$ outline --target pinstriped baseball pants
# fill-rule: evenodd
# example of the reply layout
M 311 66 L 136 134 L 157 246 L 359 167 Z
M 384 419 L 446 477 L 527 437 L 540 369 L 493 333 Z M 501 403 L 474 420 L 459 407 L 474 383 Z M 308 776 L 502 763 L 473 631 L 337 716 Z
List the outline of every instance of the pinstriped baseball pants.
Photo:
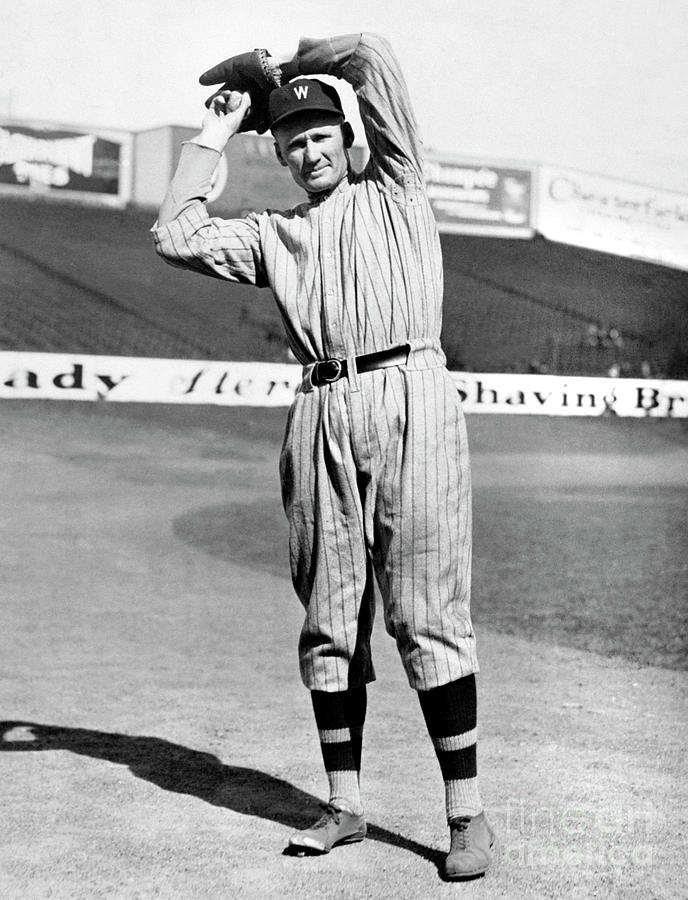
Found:
M 373 579 L 378 581 L 387 632 L 395 638 L 410 686 L 425 691 L 478 671 L 475 641 L 470 615 L 471 529 L 471 484 L 466 430 L 458 392 L 444 366 L 426 369 L 388 368 L 366 373 L 297 395 L 289 414 L 280 463 L 283 502 L 290 528 L 290 556 L 293 584 L 306 613 L 299 644 L 301 678 L 310 690 L 340 691 L 372 681 L 375 677 L 369 645 L 375 610 Z

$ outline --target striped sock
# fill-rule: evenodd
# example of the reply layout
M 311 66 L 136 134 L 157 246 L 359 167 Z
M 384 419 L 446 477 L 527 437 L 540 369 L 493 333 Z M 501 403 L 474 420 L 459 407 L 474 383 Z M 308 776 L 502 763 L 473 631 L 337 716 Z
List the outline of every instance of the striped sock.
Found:
M 475 676 L 471 674 L 445 685 L 426 691 L 418 691 L 422 711 L 437 755 L 445 785 L 445 794 L 447 817 L 449 821 L 457 817 L 478 815 L 483 808 L 478 788 L 476 743 L 477 727 L 477 705 Z
M 340 692 L 311 691 L 311 696 L 323 759 L 330 787 L 330 802 L 345 808 L 358 815 L 363 812 L 360 790 L 360 774 L 362 747 L 362 737 L 367 705 L 367 692 L 364 686 Z

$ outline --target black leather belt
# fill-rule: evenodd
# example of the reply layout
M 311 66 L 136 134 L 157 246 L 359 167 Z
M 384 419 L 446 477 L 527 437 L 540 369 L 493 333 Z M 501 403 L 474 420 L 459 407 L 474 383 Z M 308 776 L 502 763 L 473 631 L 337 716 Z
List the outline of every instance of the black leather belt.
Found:
M 362 355 L 355 358 L 356 371 L 360 374 L 383 368 L 403 365 L 407 362 L 410 351 L 410 345 L 405 344 L 382 351 Z M 346 359 L 330 359 L 313 364 L 310 377 L 312 385 L 318 387 L 335 382 L 344 377 L 348 377 L 348 365 Z

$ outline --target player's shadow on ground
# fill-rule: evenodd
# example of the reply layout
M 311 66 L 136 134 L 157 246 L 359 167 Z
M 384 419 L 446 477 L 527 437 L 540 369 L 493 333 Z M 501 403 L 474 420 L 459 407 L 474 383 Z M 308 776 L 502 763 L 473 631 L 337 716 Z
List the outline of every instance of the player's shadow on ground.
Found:
M 323 812 L 318 799 L 281 779 L 255 769 L 224 764 L 212 754 L 198 751 L 155 737 L 128 735 L 18 721 L 0 721 L 0 751 L 13 752 L 64 750 L 96 759 L 127 766 L 134 776 L 150 782 L 165 790 L 194 796 L 207 802 L 242 814 L 268 819 L 295 830 L 309 826 Z M 417 854 L 440 868 L 444 856 L 438 851 L 375 825 L 369 825 L 369 838 Z

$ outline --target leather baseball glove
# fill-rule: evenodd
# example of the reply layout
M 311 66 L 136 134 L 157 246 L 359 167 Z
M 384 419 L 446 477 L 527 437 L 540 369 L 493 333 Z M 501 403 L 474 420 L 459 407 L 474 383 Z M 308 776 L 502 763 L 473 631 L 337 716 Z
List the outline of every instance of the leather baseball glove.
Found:
M 199 79 L 200 84 L 207 86 L 217 84 L 223 85 L 205 101 L 206 108 L 210 106 L 214 98 L 221 93 L 228 90 L 243 92 L 248 92 L 251 98 L 251 106 L 240 127 L 239 132 L 254 130 L 261 134 L 268 130 L 268 99 L 271 92 L 277 87 L 281 86 L 281 71 L 278 67 L 269 65 L 269 52 L 264 49 L 256 49 L 224 60 L 202 74 Z

